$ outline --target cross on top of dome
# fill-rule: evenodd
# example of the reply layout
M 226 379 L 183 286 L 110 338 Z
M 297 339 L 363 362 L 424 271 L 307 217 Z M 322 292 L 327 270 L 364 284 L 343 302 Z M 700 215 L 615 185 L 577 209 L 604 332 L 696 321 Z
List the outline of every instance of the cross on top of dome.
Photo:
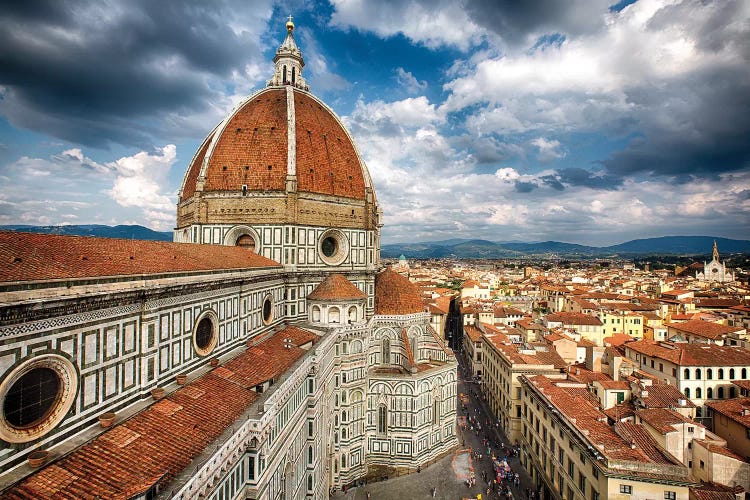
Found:
M 287 34 L 285 39 L 277 50 L 274 58 L 275 68 L 273 78 L 268 82 L 268 86 L 277 86 L 290 85 L 303 90 L 310 90 L 302 76 L 302 69 L 304 65 L 302 54 L 294 39 L 293 32 L 295 27 L 292 16 L 289 14 L 286 24 Z

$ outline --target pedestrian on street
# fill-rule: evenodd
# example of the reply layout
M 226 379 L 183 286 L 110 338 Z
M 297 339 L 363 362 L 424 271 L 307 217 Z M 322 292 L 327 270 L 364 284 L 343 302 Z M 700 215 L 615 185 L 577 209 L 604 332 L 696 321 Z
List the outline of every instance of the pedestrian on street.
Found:
M 436 497 L 436 487 L 433 487 L 431 491 L 433 499 L 434 498 Z

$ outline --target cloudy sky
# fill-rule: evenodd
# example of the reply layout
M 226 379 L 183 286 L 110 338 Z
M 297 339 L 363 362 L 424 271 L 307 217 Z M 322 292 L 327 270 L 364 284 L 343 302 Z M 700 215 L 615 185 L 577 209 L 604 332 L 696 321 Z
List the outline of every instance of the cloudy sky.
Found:
M 306 60 L 305 74 L 312 91 L 330 105 L 349 127 L 371 172 L 384 213 L 383 242 L 426 241 L 458 237 L 530 241 L 554 240 L 595 245 L 614 244 L 635 238 L 670 235 L 706 235 L 750 239 L 750 2 L 739 0 L 670 1 L 534 0 L 385 0 L 275 1 L 28 0 L 6 3 L 0 16 L 0 224 L 141 224 L 161 231 L 174 228 L 176 195 L 187 165 L 204 136 L 243 98 L 264 87 L 272 72 L 274 51 L 283 39 L 285 16 L 294 14 L 296 38 Z

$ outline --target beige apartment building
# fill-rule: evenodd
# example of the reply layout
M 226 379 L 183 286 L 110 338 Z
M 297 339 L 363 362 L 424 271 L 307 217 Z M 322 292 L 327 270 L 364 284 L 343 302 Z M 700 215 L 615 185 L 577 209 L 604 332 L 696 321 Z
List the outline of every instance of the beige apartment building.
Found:
M 493 413 L 498 419 L 510 441 L 515 442 L 520 440 L 522 415 L 521 410 L 521 386 L 519 380 L 520 375 L 540 374 L 552 377 L 564 377 L 566 364 L 554 350 L 523 349 L 521 344 L 513 344 L 505 334 L 488 332 L 482 335 L 482 351 L 483 377 L 482 390 Z
M 610 426 L 605 415 L 588 393 L 586 385 L 566 380 L 553 380 L 547 377 L 522 375 L 519 380 L 522 396 L 521 461 L 541 490 L 541 500 L 564 500 L 644 499 L 688 500 L 690 486 L 697 486 L 688 468 L 658 446 L 642 425 L 622 421 Z

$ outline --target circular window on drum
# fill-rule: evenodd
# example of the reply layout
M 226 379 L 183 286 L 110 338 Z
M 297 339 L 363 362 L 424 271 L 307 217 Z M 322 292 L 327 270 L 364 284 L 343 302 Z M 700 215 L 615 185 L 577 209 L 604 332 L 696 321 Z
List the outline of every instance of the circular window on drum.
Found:
M 273 309 L 273 301 L 271 295 L 267 295 L 264 299 L 262 306 L 262 317 L 264 324 L 268 325 L 272 322 L 274 318 Z
M 217 317 L 213 311 L 206 311 L 198 318 L 193 334 L 193 345 L 196 352 L 199 356 L 207 356 L 213 351 L 216 346 L 218 339 Z
M 62 421 L 72 405 L 78 388 L 78 377 L 76 369 L 70 361 L 60 355 L 45 355 L 26 361 L 13 370 L 0 385 L 0 401 L 2 401 L 2 417 L 0 421 L 0 438 L 10 443 L 20 443 L 32 441 L 45 435 Z
M 348 241 L 344 233 L 338 230 L 328 230 L 323 233 L 319 239 L 318 252 L 321 260 L 328 265 L 338 265 L 344 262 L 348 253 L 349 248 Z

